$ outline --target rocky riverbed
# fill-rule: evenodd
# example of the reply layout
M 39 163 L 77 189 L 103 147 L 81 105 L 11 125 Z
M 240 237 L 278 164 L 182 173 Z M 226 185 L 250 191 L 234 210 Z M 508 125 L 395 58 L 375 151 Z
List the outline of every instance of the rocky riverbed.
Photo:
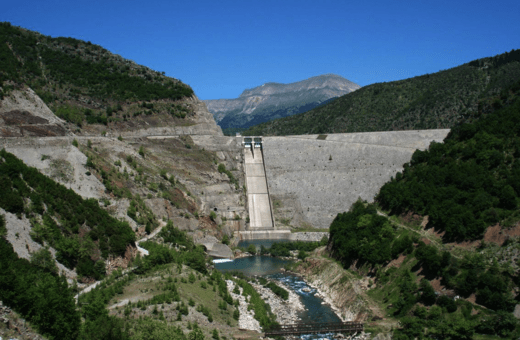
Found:
M 299 321 L 298 312 L 303 311 L 305 308 L 302 303 L 299 296 L 289 288 L 277 281 L 272 281 L 281 286 L 289 292 L 289 298 L 285 301 L 273 293 L 272 290 L 261 285 L 253 283 L 252 285 L 261 296 L 263 300 L 267 302 L 270 306 L 272 311 L 277 317 L 276 321 L 282 324 L 294 323 Z M 240 294 L 233 293 L 236 284 L 230 280 L 226 280 L 227 288 L 233 299 L 237 299 L 239 302 L 239 308 L 240 316 L 238 321 L 240 329 L 254 330 L 260 332 L 262 331 L 258 321 L 254 317 L 254 312 L 248 309 L 248 304 L 245 297 L 242 294 L 242 288 L 239 286 Z
M 289 324 L 298 322 L 301 319 L 297 316 L 299 312 L 305 310 L 300 298 L 292 289 L 277 281 L 273 281 L 278 285 L 285 289 L 289 292 L 289 297 L 286 301 L 274 294 L 272 290 L 261 285 L 257 284 L 252 284 L 255 289 L 270 306 L 272 311 L 277 317 L 276 321 L 281 324 Z

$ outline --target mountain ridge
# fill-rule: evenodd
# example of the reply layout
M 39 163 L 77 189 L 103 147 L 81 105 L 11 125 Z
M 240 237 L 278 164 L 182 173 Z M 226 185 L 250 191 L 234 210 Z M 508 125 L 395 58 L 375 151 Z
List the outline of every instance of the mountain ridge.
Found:
M 355 92 L 346 94 L 326 105 L 307 111 L 301 115 L 286 117 L 249 128 L 245 133 L 253 135 L 288 135 L 382 131 L 449 128 L 462 119 L 467 119 L 474 112 L 478 110 L 479 100 L 485 97 L 499 94 L 505 88 L 520 79 L 520 50 L 513 50 L 496 56 L 478 59 L 450 69 L 396 81 L 368 85 Z
M 271 82 L 252 88 L 245 89 L 238 98 L 206 100 L 203 101 L 214 116 L 216 121 L 223 129 L 230 128 L 243 128 L 273 119 L 289 116 L 309 110 L 332 98 L 357 90 L 360 86 L 340 76 L 332 74 L 326 74 L 287 84 Z

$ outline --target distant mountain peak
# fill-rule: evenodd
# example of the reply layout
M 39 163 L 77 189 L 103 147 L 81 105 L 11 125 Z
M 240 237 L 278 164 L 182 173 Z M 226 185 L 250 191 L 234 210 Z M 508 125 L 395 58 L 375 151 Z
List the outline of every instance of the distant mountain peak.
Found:
M 330 87 L 346 91 L 340 95 L 350 92 L 360 87 L 360 86 L 338 75 L 332 74 L 326 74 L 322 75 L 316 76 L 304 80 L 286 84 L 274 82 L 269 82 L 253 88 L 245 89 L 239 97 L 240 98 L 251 96 L 258 96 L 278 94 L 312 89 Z
M 206 105 L 222 128 L 243 128 L 273 119 L 288 116 L 307 111 L 326 101 L 353 91 L 361 87 L 360 86 L 340 76 L 333 74 L 324 74 L 296 82 L 286 84 L 274 82 L 268 82 L 253 88 L 245 89 L 239 97 L 234 99 L 205 100 Z

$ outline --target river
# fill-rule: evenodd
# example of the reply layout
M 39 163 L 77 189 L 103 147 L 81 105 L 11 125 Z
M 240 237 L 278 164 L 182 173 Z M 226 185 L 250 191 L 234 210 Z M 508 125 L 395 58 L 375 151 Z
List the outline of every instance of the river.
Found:
M 302 298 L 301 300 L 306 309 L 298 315 L 303 323 L 318 322 L 340 322 L 340 319 L 328 304 L 324 304 L 322 299 L 315 295 L 316 289 L 309 286 L 301 277 L 280 271 L 291 260 L 284 260 L 277 258 L 266 256 L 252 256 L 236 259 L 230 262 L 215 263 L 215 268 L 223 272 L 230 271 L 238 271 L 243 273 L 248 276 L 261 276 L 280 281 L 291 289 Z M 300 338 L 304 339 L 317 339 L 330 338 L 331 334 L 319 334 L 317 335 L 305 335 Z M 258 246 L 258 242 L 254 243 Z

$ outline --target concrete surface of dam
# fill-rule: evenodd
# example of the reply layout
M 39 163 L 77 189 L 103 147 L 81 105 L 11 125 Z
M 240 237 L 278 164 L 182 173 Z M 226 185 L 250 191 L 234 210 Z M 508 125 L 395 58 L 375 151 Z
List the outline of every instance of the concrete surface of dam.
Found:
M 264 168 L 264 164 L 261 145 L 255 146 L 251 143 L 244 148 L 244 164 L 250 221 L 249 226 L 249 231 L 272 230 L 274 227 L 271 205 Z
M 403 164 L 409 161 L 416 149 L 426 149 L 432 141 L 442 142 L 449 132 L 449 128 L 441 130 L 423 130 L 359 133 L 273 137 L 263 137 L 263 153 L 268 184 L 276 229 L 291 227 L 301 227 L 327 228 L 338 213 L 347 211 L 358 198 L 372 202 L 380 188 L 398 172 L 403 170 Z

